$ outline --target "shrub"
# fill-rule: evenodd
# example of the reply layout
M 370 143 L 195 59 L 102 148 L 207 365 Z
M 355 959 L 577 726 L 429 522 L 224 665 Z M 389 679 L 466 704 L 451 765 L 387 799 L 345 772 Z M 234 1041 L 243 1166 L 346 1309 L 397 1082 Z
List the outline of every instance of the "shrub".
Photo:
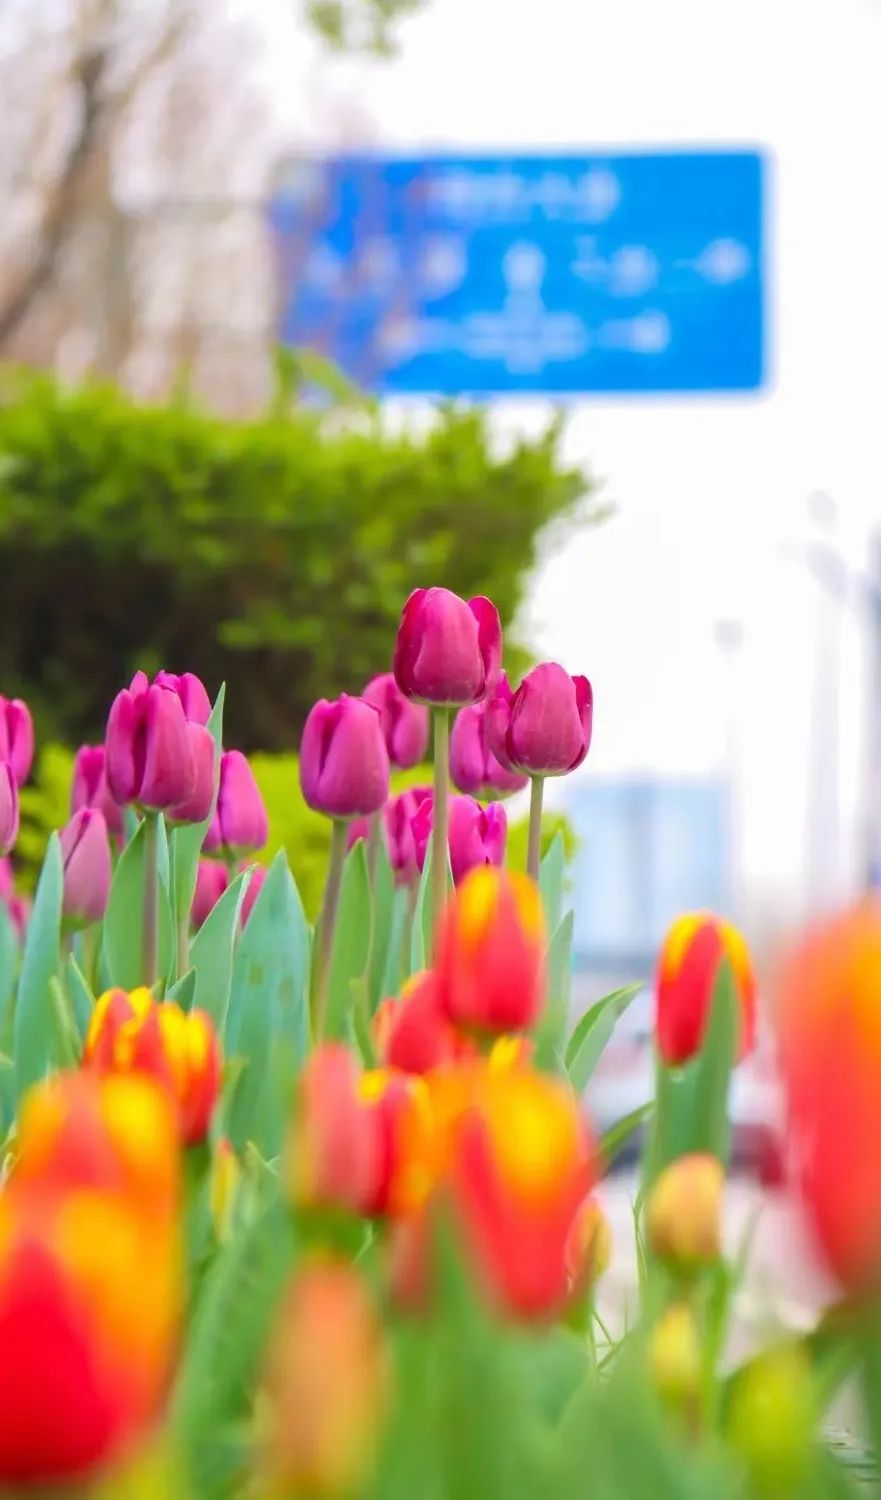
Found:
M 136 667 L 195 670 L 213 693 L 227 680 L 230 743 L 270 750 L 291 747 L 312 700 L 359 689 L 367 677 L 386 666 L 403 596 L 426 581 L 493 597 L 507 626 L 515 615 L 548 526 L 591 514 L 581 503 L 590 486 L 581 472 L 560 463 L 558 422 L 534 440 L 519 439 L 505 455 L 493 451 L 484 415 L 479 410 L 444 407 L 428 431 L 389 432 L 369 407 L 347 416 L 276 407 L 255 421 L 231 423 L 179 404 L 142 408 L 110 386 L 65 390 L 48 376 L 7 375 L 0 392 L 0 685 L 31 700 L 42 740 L 77 742 L 101 734 L 108 704 Z

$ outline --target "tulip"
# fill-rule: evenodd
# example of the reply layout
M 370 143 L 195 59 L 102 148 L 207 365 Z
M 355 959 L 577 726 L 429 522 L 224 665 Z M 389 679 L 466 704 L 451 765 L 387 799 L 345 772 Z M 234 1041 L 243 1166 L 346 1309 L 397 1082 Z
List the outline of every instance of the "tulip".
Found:
M 11 862 L 7 857 L 1 857 L 0 862 L 0 900 L 5 906 L 19 942 L 23 940 L 31 905 L 26 898 L 15 893 L 14 880 Z
M 164 1087 L 176 1108 L 180 1138 L 185 1145 L 195 1144 L 205 1139 L 220 1091 L 222 1062 L 220 1046 L 212 1019 L 198 1008 L 186 1013 L 171 1001 L 156 1003 L 145 987 L 127 993 L 119 990 L 108 991 L 97 1000 L 85 1040 L 84 1062 L 95 1067 L 120 1072 L 146 1073 Z
M 360 1215 L 376 1195 L 382 1167 L 382 1147 L 377 1120 L 366 1111 L 358 1093 L 359 1071 L 352 1054 L 340 1043 L 322 1043 L 312 1052 L 299 1078 L 294 1111 L 294 1118 L 286 1158 L 286 1179 L 290 1195 L 297 1207 L 309 1209 L 341 1208 Z
M 449 805 L 449 855 L 454 884 L 458 885 L 472 868 L 484 866 L 501 866 L 504 860 L 507 831 L 507 815 L 503 806 L 497 803 L 484 807 L 471 797 L 453 796 Z M 433 832 L 434 812 L 434 799 L 423 800 L 412 818 L 412 830 L 419 869 L 424 866 L 429 838 Z
M 176 693 L 182 704 L 187 720 L 206 727 L 211 715 L 211 703 L 203 684 L 194 673 L 175 674 L 162 670 L 155 677 L 155 683 L 160 686 L 170 688 Z
M 266 1383 L 266 1432 L 263 1459 L 269 1493 L 313 1496 L 317 1499 L 360 1493 L 370 1477 L 386 1408 L 389 1370 L 380 1321 L 357 1270 L 343 1262 L 313 1259 L 298 1270 L 281 1305 L 269 1359 Z
M 490 600 L 480 596 L 466 602 L 445 588 L 415 589 L 406 602 L 399 627 L 394 654 L 394 675 L 398 686 L 407 699 L 442 706 L 459 706 L 478 701 L 492 688 L 500 668 L 502 648 L 501 626 L 497 610 Z
M 196 721 L 187 719 L 182 700 L 173 686 L 157 679 L 151 686 L 143 672 L 137 672 L 129 688 L 118 693 L 110 710 L 105 741 L 105 770 L 110 793 L 119 805 L 134 803 L 151 810 L 161 810 L 183 806 L 197 793 L 204 794 L 205 740 L 210 746 L 213 766 L 213 744 L 207 730 Z M 198 730 L 198 734 L 192 734 L 189 725 Z
M 336 819 L 345 819 L 378 811 L 387 800 L 389 780 L 389 762 L 378 711 L 363 700 L 344 695 L 335 701 L 319 700 L 308 714 L 301 741 L 300 774 L 303 795 L 309 806 Z
M 388 799 L 384 811 L 385 834 L 389 858 L 398 885 L 412 884 L 419 878 L 419 865 L 413 829 L 414 816 L 423 802 L 432 799 L 432 789 L 426 786 L 416 786 Z
M 188 720 L 186 727 L 194 776 L 191 792 L 182 801 L 169 807 L 166 812 L 167 820 L 173 824 L 202 823 L 210 816 L 214 802 L 216 777 L 214 741 L 209 731 L 202 724 Z
M 593 698 L 589 680 L 582 676 L 572 677 L 557 663 L 549 662 L 535 667 L 524 678 L 516 692 L 512 692 L 506 678 L 500 678 L 487 705 L 487 730 L 490 747 L 502 764 L 533 776 L 543 777 L 563 775 L 575 769 L 586 757 L 591 742 Z
M 684 1064 L 700 1050 L 708 1019 L 720 966 L 725 958 L 729 961 L 733 972 L 739 1009 L 739 1054 L 742 1059 L 753 1047 L 755 1032 L 755 983 L 747 947 L 740 933 L 728 922 L 707 912 L 682 916 L 674 922 L 665 940 L 659 959 L 656 984 L 656 1027 L 657 1043 L 662 1059 L 669 1065 Z
M 11 767 L 8 762 L 0 761 L 0 857 L 8 854 L 17 840 L 19 829 L 19 803 L 18 786 Z
M 410 701 L 399 688 L 393 672 L 374 677 L 364 688 L 363 698 L 378 710 L 390 763 L 402 769 L 409 769 L 425 758 L 429 737 L 429 714 L 426 707 Z
M 609 1223 L 595 1196 L 591 1195 L 583 1203 L 577 1213 L 566 1247 L 566 1263 L 573 1290 L 577 1295 L 591 1288 L 607 1270 L 611 1260 L 612 1237 Z
M 648 1349 L 649 1370 L 659 1395 L 670 1407 L 691 1409 L 699 1396 L 703 1372 L 703 1359 L 698 1328 L 690 1307 L 684 1303 L 673 1303 L 665 1309 L 653 1330 Z
M 346 851 L 350 851 L 360 840 L 368 844 L 371 833 L 371 819 L 367 817 L 358 817 L 351 820 L 347 825 L 346 842 Z
M 528 784 L 528 776 L 515 771 L 503 764 L 492 751 L 489 740 L 487 718 L 489 699 L 460 709 L 453 725 L 450 744 L 450 769 L 453 782 L 461 792 L 477 796 L 488 796 L 491 792 L 506 795 L 522 789 Z
M 243 930 L 248 921 L 265 882 L 268 872 L 264 866 L 254 865 L 250 867 L 251 873 L 247 889 L 243 898 L 240 915 L 240 924 Z
M 85 807 L 96 808 L 103 814 L 109 833 L 121 838 L 124 830 L 121 806 L 115 801 L 110 793 L 105 772 L 105 747 L 101 745 L 92 746 L 82 745 L 77 752 L 74 763 L 71 803 L 71 815 Z
M 472 870 L 458 888 L 445 914 L 438 937 L 436 968 L 440 1006 L 453 1025 L 485 1032 L 507 1032 L 530 1029 L 538 1017 L 543 998 L 546 933 L 539 891 L 524 875 L 500 871 L 488 866 Z
M 232 750 L 222 752 L 220 760 L 218 795 L 214 814 L 203 843 L 206 852 L 224 850 L 235 856 L 264 847 L 269 837 L 268 818 L 264 802 L 247 759 L 240 751 Z
M 385 1002 L 391 1008 L 383 1013 L 379 1023 L 384 1032 L 382 1055 L 387 1066 L 412 1074 L 424 1074 L 461 1056 L 467 1046 L 440 1009 L 436 976 L 430 970 L 411 977 L 405 986 L 400 1001 Z
M 363 1111 L 361 1130 L 373 1132 L 378 1145 L 377 1168 L 370 1188 L 361 1199 L 360 1211 L 367 1216 L 395 1216 L 407 1213 L 421 1203 L 424 1186 L 418 1171 L 413 1172 L 410 1147 L 413 1140 L 423 1138 L 431 1127 L 429 1095 L 423 1079 L 388 1068 L 379 1068 L 361 1074 L 357 1082 L 357 1092 Z
M 229 885 L 229 874 L 224 864 L 212 860 L 200 859 L 198 864 L 195 888 L 191 910 L 191 919 L 193 927 L 197 929 L 201 927 L 214 907 Z
M 781 1070 L 786 1090 L 793 1159 L 808 1218 L 826 1262 L 845 1288 L 855 1293 L 875 1292 L 881 1282 L 881 1049 L 879 1045 L 879 975 L 881 971 L 881 907 L 876 900 L 869 900 L 810 931 L 784 963 L 776 996 Z
M 26 704 L 20 699 L 8 700 L 0 694 L 0 760 L 8 762 L 16 783 L 19 787 L 27 780 L 32 766 L 34 753 L 34 736 L 32 718 Z
M 60 844 L 64 873 L 63 916 L 75 925 L 87 925 L 101 920 L 106 909 L 111 879 L 111 854 L 107 827 L 103 814 L 97 809 L 84 807 L 75 813 L 60 835 Z
M 647 1211 L 647 1237 L 652 1250 L 675 1269 L 689 1274 L 715 1261 L 721 1253 L 721 1215 L 724 1174 L 720 1160 L 708 1153 L 691 1153 L 678 1158 L 663 1170 L 652 1188 Z

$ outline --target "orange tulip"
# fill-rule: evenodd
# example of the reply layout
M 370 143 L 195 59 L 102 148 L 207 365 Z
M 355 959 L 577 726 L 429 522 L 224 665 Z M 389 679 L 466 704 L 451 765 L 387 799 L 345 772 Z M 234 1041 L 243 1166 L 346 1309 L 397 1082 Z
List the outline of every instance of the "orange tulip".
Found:
M 685 1063 L 699 1051 L 706 1027 L 720 965 L 726 957 L 732 965 L 740 1008 L 739 1054 L 742 1058 L 752 1049 L 755 1033 L 755 983 L 748 951 L 742 935 L 728 922 L 707 912 L 680 916 L 670 928 L 660 954 L 656 984 L 656 1028 L 658 1048 L 664 1061 L 672 1066 Z
M 202 1010 L 185 1012 L 172 1002 L 155 1003 L 149 991 L 141 987 L 127 994 L 120 990 L 107 991 L 97 1000 L 85 1041 L 84 1063 L 107 1070 L 144 1072 L 156 1078 L 168 1092 L 176 1107 L 182 1142 L 188 1145 L 204 1140 L 220 1090 L 222 1067 L 221 1049 L 212 1019 Z
M 780 1057 L 788 1098 L 795 1162 L 811 1222 L 829 1265 L 847 1288 L 857 1290 L 881 1285 L 881 904 L 868 902 L 810 932 L 782 969 L 778 994 Z
M 482 865 L 469 872 L 449 902 L 438 935 L 437 964 L 438 1001 L 442 1011 L 454 1026 L 485 1032 L 503 1032 L 529 1029 L 537 1018 L 542 1004 L 544 985 L 545 924 L 538 887 L 525 876 Z

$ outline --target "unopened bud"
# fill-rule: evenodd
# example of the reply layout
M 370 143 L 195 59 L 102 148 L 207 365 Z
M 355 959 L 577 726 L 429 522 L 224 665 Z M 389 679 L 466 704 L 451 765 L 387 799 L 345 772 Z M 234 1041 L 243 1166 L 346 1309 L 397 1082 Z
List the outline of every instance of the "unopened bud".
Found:
M 647 1213 L 648 1240 L 653 1251 L 680 1271 L 691 1272 L 717 1259 L 721 1252 L 721 1215 L 724 1174 L 720 1160 L 708 1153 L 695 1153 L 681 1157 L 669 1165 L 660 1175 L 650 1195 Z
M 607 1270 L 611 1259 L 612 1238 L 608 1221 L 595 1197 L 591 1196 L 585 1200 L 578 1211 L 570 1233 L 566 1251 L 567 1266 L 574 1291 L 582 1290 L 594 1284 Z
M 649 1344 L 648 1355 L 651 1376 L 661 1397 L 672 1405 L 683 1406 L 693 1401 L 699 1392 L 702 1372 L 702 1357 L 698 1329 L 691 1309 L 684 1303 L 672 1305 L 664 1312 L 653 1330 Z
M 728 1420 L 728 1435 L 730 1443 L 744 1461 L 753 1489 L 761 1495 L 774 1496 L 789 1494 L 800 1482 L 812 1454 L 812 1438 L 818 1414 L 816 1396 L 809 1361 L 803 1349 L 793 1343 L 764 1352 L 740 1372 L 733 1385 Z

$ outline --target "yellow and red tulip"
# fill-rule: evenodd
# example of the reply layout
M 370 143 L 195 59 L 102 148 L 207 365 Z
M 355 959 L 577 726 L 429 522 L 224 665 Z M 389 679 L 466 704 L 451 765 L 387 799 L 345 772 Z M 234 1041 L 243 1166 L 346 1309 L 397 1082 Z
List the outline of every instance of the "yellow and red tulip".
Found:
M 747 945 L 738 930 L 725 920 L 708 913 L 682 915 L 671 926 L 660 953 L 656 985 L 656 1036 L 661 1057 L 669 1065 L 681 1065 L 699 1052 L 709 1016 L 716 982 L 721 964 L 726 959 L 730 962 L 734 975 L 740 1014 L 739 1054 L 742 1059 L 754 1044 L 756 1012 L 755 982 Z
M 540 1011 L 544 989 L 545 924 L 538 887 L 525 876 L 482 865 L 469 872 L 453 896 L 444 915 L 438 936 L 437 967 L 438 1000 L 443 1013 L 455 1026 L 485 1032 L 505 1032 L 531 1028 Z

